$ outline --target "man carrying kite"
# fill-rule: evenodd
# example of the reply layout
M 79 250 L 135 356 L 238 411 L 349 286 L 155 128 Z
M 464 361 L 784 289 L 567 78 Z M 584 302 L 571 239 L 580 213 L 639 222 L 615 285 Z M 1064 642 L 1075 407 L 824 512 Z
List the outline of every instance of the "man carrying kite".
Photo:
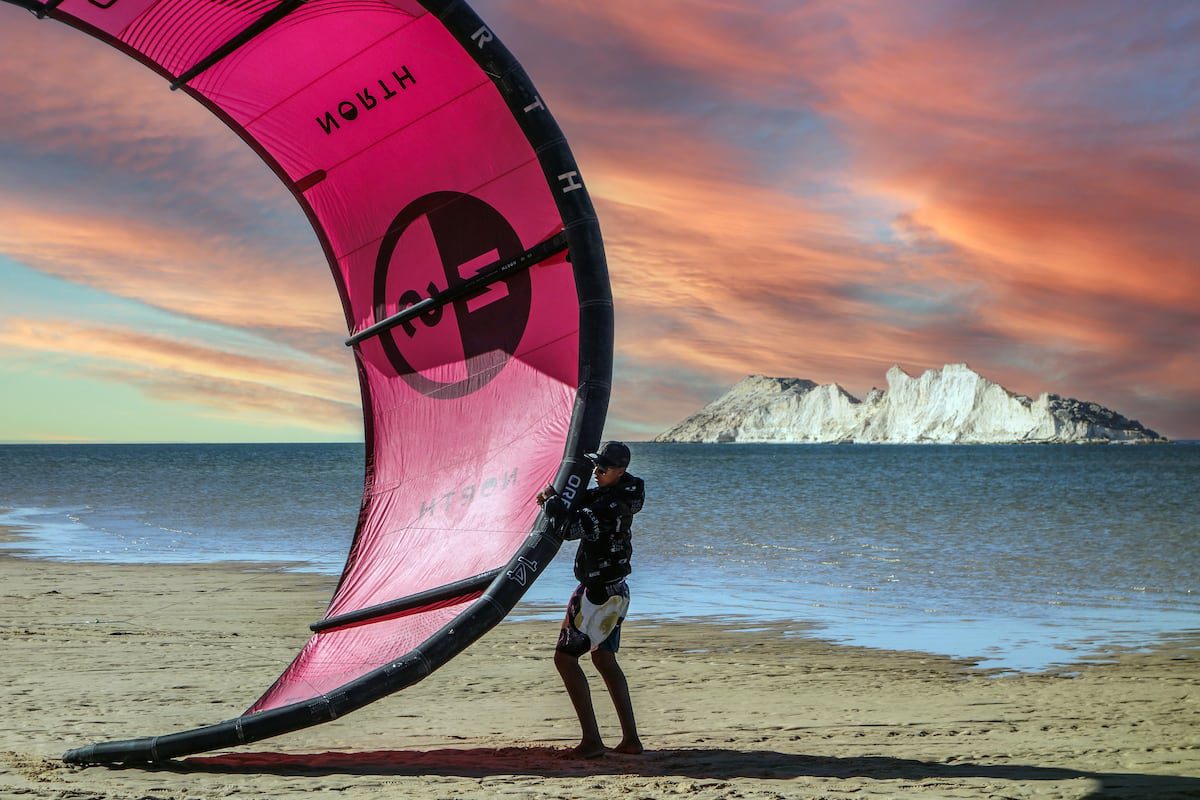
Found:
M 588 651 L 614 702 L 622 730 L 622 741 L 613 749 L 619 753 L 640 754 L 643 750 L 638 734 L 627 682 L 615 656 L 619 647 L 621 626 L 629 606 L 629 591 L 625 578 L 631 571 L 632 542 L 631 533 L 633 516 L 644 504 L 644 481 L 626 471 L 630 461 L 630 449 L 622 442 L 610 441 L 586 456 L 593 462 L 596 487 L 586 490 L 577 506 L 569 512 L 563 499 L 548 488 L 537 496 L 548 516 L 559 523 L 563 539 L 580 541 L 574 564 L 575 578 L 580 582 L 570 599 L 556 648 L 555 663 L 582 726 L 582 741 L 571 751 L 575 757 L 592 758 L 605 754 L 591 699 L 587 680 L 578 659 Z

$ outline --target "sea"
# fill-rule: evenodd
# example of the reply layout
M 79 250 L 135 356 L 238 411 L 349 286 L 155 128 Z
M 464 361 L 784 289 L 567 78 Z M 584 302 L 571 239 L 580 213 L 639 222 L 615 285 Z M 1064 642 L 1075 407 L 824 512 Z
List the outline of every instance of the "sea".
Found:
M 1140 649 L 1200 634 L 1200 443 L 1127 446 L 1031 445 L 709 445 L 632 443 L 632 471 L 646 479 L 647 505 L 636 518 L 631 615 L 646 620 L 705 620 L 733 630 L 769 629 L 864 647 L 912 650 L 972 660 L 996 676 L 1066 667 L 1118 648 Z M 100 445 L 0 445 L 0 524 L 21 532 L 0 545 L 16 556 L 74 562 L 173 564 L 239 562 L 246 569 L 339 573 L 353 532 L 362 487 L 363 449 L 360 444 L 218 444 Z M 570 542 L 517 607 L 517 617 L 556 618 L 573 585 Z

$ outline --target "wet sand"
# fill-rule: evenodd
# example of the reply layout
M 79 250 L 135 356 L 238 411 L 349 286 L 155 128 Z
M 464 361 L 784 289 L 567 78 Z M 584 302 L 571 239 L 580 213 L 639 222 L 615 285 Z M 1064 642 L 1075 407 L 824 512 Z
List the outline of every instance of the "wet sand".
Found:
M 1144 652 L 1118 651 L 1052 672 L 1000 677 L 963 662 L 925 654 L 850 647 L 787 634 L 780 628 L 733 632 L 712 621 L 656 623 L 636 617 L 626 624 L 621 653 L 648 753 L 575 762 L 562 756 L 577 740 L 576 721 L 551 661 L 557 623 L 528 620 L 505 623 L 426 681 L 341 720 L 219 754 L 193 757 L 153 769 L 77 768 L 57 760 L 65 749 L 103 739 L 162 734 L 236 716 L 268 686 L 307 638 L 307 623 L 320 616 L 333 585 L 329 577 L 209 566 L 125 566 L 53 563 L 2 556 L 0 576 L 5 608 L 0 678 L 9 707 L 0 734 L 0 797 L 99 799 L 335 796 L 341 798 L 745 798 L 938 797 L 1139 798 L 1200 797 L 1200 638 L 1177 635 Z M 614 745 L 620 734 L 602 683 L 588 666 L 604 736 Z

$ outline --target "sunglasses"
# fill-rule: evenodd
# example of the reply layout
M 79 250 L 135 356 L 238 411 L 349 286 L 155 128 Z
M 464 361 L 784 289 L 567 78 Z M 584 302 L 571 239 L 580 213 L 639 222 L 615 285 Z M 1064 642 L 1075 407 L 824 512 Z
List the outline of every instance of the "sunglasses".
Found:
M 608 472 L 612 468 L 599 465 L 595 465 L 593 470 L 595 474 L 602 475 Z

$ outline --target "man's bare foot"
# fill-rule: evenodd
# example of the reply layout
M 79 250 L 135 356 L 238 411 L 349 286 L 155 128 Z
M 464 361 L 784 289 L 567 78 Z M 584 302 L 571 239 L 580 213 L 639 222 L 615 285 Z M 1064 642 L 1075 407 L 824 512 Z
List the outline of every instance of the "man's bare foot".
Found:
M 644 753 L 644 748 L 640 740 L 635 738 L 631 740 L 622 740 L 613 750 L 618 753 L 636 755 Z
M 601 757 L 606 753 L 606 749 L 602 741 L 590 742 L 584 741 L 579 744 L 566 753 L 566 757 L 570 759 L 592 759 Z

